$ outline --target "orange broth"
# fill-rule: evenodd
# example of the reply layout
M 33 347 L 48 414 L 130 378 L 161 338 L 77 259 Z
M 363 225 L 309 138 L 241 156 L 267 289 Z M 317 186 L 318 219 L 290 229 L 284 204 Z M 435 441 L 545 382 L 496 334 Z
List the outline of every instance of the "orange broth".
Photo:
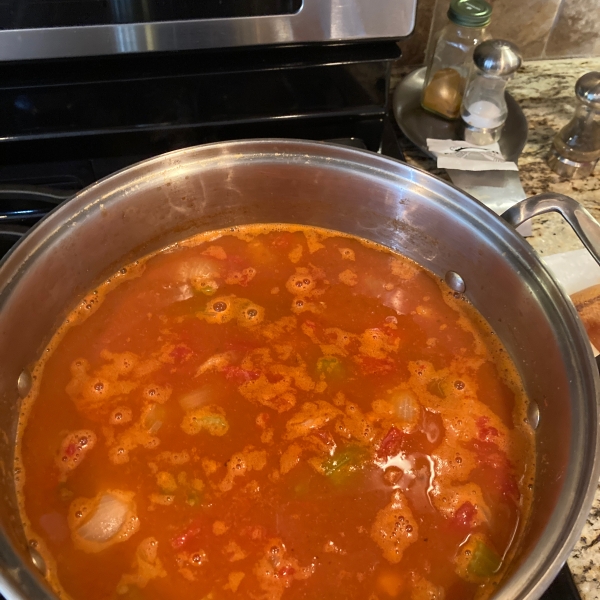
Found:
M 462 297 L 416 264 L 376 244 L 336 232 L 299 226 L 255 225 L 202 234 L 127 266 L 90 293 L 65 321 L 34 370 L 34 387 L 23 405 L 15 469 L 23 522 L 30 542 L 47 561 L 49 582 L 60 596 L 81 600 L 362 599 L 459 600 L 488 597 L 501 578 L 522 534 L 531 500 L 534 458 L 533 435 L 526 421 L 526 400 L 516 371 L 487 324 Z

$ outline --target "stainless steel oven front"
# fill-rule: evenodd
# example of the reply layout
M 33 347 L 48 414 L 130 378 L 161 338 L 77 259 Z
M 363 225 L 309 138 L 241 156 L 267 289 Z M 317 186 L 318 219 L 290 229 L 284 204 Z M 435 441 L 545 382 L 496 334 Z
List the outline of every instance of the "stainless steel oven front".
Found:
M 194 0 L 76 0 L 68 2 L 57 0 L 20 0 L 16 1 L 0 1 L 0 61 L 6 61 L 160 51 L 187 50 L 205 48 L 228 48 L 244 46 L 296 44 L 319 42 L 397 39 L 409 35 L 414 27 L 417 0 L 209 0 L 205 2 Z

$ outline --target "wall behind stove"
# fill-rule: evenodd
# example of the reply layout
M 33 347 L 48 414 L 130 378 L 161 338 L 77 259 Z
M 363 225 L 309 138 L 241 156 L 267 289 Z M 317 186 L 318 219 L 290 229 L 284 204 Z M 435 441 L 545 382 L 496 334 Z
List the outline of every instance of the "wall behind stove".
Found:
M 534 59 L 600 56 L 600 0 L 488 0 L 493 6 L 492 24 L 489 29 L 494 37 L 507 39 L 517 44 L 521 50 L 525 59 Z M 418 0 L 417 19 L 414 33 L 411 38 L 399 44 L 403 51 L 403 57 L 400 62 L 405 65 L 419 65 L 425 63 L 428 48 L 446 22 L 446 14 L 450 0 Z

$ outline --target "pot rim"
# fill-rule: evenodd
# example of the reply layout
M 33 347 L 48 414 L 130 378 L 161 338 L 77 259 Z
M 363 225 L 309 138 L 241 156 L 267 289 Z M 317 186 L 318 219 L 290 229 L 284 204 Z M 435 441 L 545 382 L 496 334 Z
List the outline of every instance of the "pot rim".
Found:
M 562 308 L 568 313 L 574 328 L 579 334 L 576 339 L 569 341 L 581 362 L 577 366 L 587 378 L 592 380 L 592 387 L 595 392 L 596 412 L 600 411 L 600 381 L 586 334 L 571 301 L 556 283 L 531 246 L 496 214 L 473 197 L 438 177 L 401 161 L 382 156 L 376 153 L 324 142 L 280 139 L 258 139 L 214 143 L 180 149 L 142 161 L 103 178 L 75 195 L 72 199 L 56 208 L 37 224 L 29 232 L 0 263 L 0 297 L 6 297 L 26 270 L 28 265 L 63 228 L 74 224 L 92 210 L 101 210 L 104 203 L 134 187 L 144 186 L 149 176 L 154 185 L 161 176 L 166 185 L 170 179 L 181 177 L 196 162 L 225 165 L 242 157 L 246 160 L 259 162 L 269 157 L 278 157 L 309 162 L 319 159 L 346 164 L 372 177 L 392 180 L 408 174 L 407 180 L 417 187 L 427 189 L 427 183 L 434 180 L 444 193 L 456 199 L 468 198 L 473 203 L 462 211 L 474 221 L 491 223 L 500 230 L 497 234 L 509 239 L 510 243 L 523 262 L 532 265 L 547 277 L 553 295 L 562 300 Z M 516 585 L 516 581 L 529 575 L 528 558 L 504 583 L 497 597 L 534 600 L 540 596 L 559 571 L 578 539 L 593 502 L 600 473 L 600 420 L 597 419 L 594 449 L 588 480 L 578 482 L 577 490 L 572 490 L 572 503 L 577 496 L 579 509 L 576 519 L 570 519 L 570 528 L 562 533 L 559 549 L 546 559 L 543 570 L 539 566 L 536 582 Z M 8 552 L 19 562 L 19 554 L 4 534 L 0 540 L 0 555 L 5 556 Z M 516 596 L 510 592 L 518 588 L 519 592 Z M 45 598 L 52 598 L 41 590 Z

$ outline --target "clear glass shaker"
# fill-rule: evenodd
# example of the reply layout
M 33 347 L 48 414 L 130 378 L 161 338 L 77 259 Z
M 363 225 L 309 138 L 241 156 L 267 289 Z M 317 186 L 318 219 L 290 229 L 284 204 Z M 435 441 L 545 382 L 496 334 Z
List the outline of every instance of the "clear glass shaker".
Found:
M 461 108 L 461 117 L 465 124 L 464 140 L 478 145 L 487 145 L 499 140 L 508 112 L 507 104 L 505 98 L 505 91 L 507 84 L 520 66 L 522 61 L 518 48 L 510 42 L 503 40 L 488 40 L 478 45 L 474 50 L 473 59 L 475 67 L 466 89 Z
M 562 176 L 569 178 L 583 178 L 589 176 L 593 171 L 600 156 L 600 72 L 589 72 L 581 77 L 577 82 L 575 88 L 578 104 L 574 115 L 570 122 L 561 129 L 554 138 L 548 161 L 550 168 Z
M 459 119 L 461 102 L 472 65 L 472 57 L 475 46 L 490 36 L 484 31 L 491 20 L 492 6 L 485 0 L 451 0 L 448 12 L 449 22 L 441 32 L 426 72 L 421 101 L 423 108 L 447 119 Z

